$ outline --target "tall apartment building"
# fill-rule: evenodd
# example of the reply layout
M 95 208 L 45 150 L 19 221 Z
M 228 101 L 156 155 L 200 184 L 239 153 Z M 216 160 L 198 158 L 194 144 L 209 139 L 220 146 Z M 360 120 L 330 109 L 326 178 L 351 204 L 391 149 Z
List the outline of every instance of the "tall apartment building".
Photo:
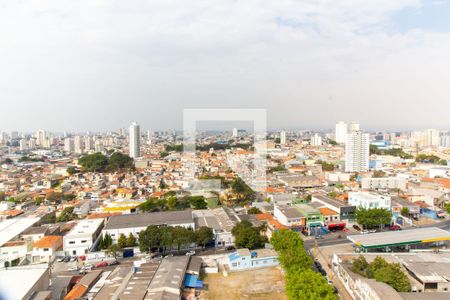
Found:
M 284 130 L 280 132 L 280 143 L 281 145 L 285 145 L 286 143 L 286 130 L 285 132 Z
M 233 128 L 232 131 L 232 137 L 234 138 L 238 137 L 238 129 L 237 128 Z
M 73 151 L 74 153 L 74 140 L 71 138 L 65 138 L 64 143 L 64 151 L 72 153 Z
M 311 141 L 310 142 L 311 146 L 321 146 L 322 144 L 322 137 L 320 136 L 317 133 L 315 134 L 311 137 Z
M 36 133 L 36 144 L 42 147 L 43 147 L 47 138 L 47 135 L 45 131 L 43 130 L 38 130 Z
M 345 146 L 345 172 L 363 172 L 369 170 L 369 151 L 370 139 L 369 134 L 364 133 L 361 131 L 356 131 L 346 135 Z
M 359 123 L 354 121 L 354 123 L 353 121 L 350 125 L 350 132 L 360 131 L 358 130 L 360 130 L 360 126 Z
M 141 138 L 140 131 L 140 126 L 135 122 L 130 126 L 129 131 L 129 156 L 133 158 L 141 157 L 140 156 L 140 136 Z
M 347 124 L 343 122 L 338 122 L 335 127 L 335 141 L 338 143 L 345 143 L 346 136 L 347 132 Z
M 83 148 L 82 137 L 78 135 L 76 136 L 75 136 L 73 140 L 74 140 L 74 151 L 77 153 L 81 153 L 83 152 Z
M 152 144 L 153 133 L 151 129 L 150 129 L 148 130 L 147 131 L 147 144 L 150 145 Z

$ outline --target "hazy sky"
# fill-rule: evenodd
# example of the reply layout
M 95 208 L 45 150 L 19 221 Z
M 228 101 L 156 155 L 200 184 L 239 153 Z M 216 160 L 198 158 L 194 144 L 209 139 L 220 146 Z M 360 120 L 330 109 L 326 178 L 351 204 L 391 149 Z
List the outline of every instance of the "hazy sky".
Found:
M 32 1 L 0 0 L 0 130 L 33 131 L 37 129 L 77 131 L 118 129 L 136 121 L 145 129 L 181 128 L 183 108 L 267 108 L 269 128 L 332 128 L 335 122 L 358 120 L 365 129 L 399 129 L 433 127 L 450 129 L 450 1 L 386 0 L 222 0 L 85 1 L 77 0 Z

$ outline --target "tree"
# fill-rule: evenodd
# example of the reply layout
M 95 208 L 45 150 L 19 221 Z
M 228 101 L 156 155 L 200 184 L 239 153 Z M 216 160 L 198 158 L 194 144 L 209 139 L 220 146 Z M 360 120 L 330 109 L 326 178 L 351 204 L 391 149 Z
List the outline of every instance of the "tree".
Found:
M 409 211 L 408 207 L 403 207 L 401 210 L 401 215 L 406 217 L 409 216 Z
M 235 243 L 237 247 L 242 248 L 247 248 L 252 249 L 259 248 L 263 247 L 268 238 L 261 236 L 259 230 L 253 226 L 250 222 L 246 221 L 242 221 L 234 226 L 232 230 L 232 233 L 235 238 Z
M 370 278 L 374 278 L 375 272 L 380 269 L 388 266 L 389 265 L 387 261 L 384 258 L 377 256 L 366 268 L 365 274 L 366 272 L 366 277 Z
M 76 167 L 70 166 L 69 166 L 66 171 L 70 176 L 76 173 L 78 171 L 74 168 Z
M 325 171 L 333 171 L 335 169 L 335 165 L 331 163 L 326 162 L 321 160 L 318 160 L 316 163 L 321 165 L 322 166 L 322 170 Z
M 361 207 L 356 209 L 355 216 L 357 222 L 362 225 L 366 228 L 373 228 L 379 226 L 381 228 L 385 225 L 390 223 L 392 219 L 392 214 L 390 210 L 380 208 L 366 209 Z
M 194 235 L 193 231 L 184 227 L 180 226 L 174 226 L 176 227 L 171 227 L 171 233 L 173 240 L 174 245 L 176 246 L 178 251 L 180 251 L 181 247 L 191 245 L 194 241 Z
M 93 172 L 102 172 L 106 171 L 108 164 L 108 160 L 106 156 L 99 152 L 91 154 L 82 157 L 78 160 L 78 164 L 82 166 L 82 171 Z
M 374 272 L 374 278 L 378 281 L 386 283 L 393 287 L 396 291 L 401 292 L 408 292 L 412 289 L 408 278 L 402 270 L 399 263 L 392 263 L 380 268 Z
M 357 259 L 354 259 L 352 263 L 351 270 L 352 271 L 356 273 L 364 276 L 366 275 L 366 271 L 369 265 L 367 261 L 364 256 L 360 255 Z
M 1 191 L 0 192 L 0 201 L 4 201 L 5 199 L 5 192 Z
M 190 203 L 193 208 L 198 209 L 206 209 L 207 207 L 207 203 L 204 197 L 202 196 L 194 196 L 190 198 Z
M 103 236 L 102 246 L 101 249 L 105 249 L 109 248 L 112 244 L 112 240 L 111 236 L 107 233 Z
M 118 258 L 122 252 L 123 249 L 117 244 L 112 244 L 106 249 L 105 253 L 110 256 L 113 256 L 116 262 L 117 260 L 118 262 Z
M 122 235 L 121 233 L 118 239 L 118 242 L 117 243 L 120 248 L 124 248 L 127 247 L 127 240 L 126 236 L 122 233 Z
M 175 196 L 171 196 L 166 199 L 168 209 L 170 210 L 174 210 L 177 204 L 177 197 Z
M 450 202 L 446 204 L 446 210 L 449 215 L 450 213 Z
M 337 197 L 337 193 L 333 191 L 332 191 L 327 194 L 327 195 L 332 198 L 336 198 Z
M 321 274 L 310 269 L 301 270 L 297 269 L 294 269 L 287 272 L 286 281 L 286 291 L 289 299 L 307 300 L 314 299 L 335 300 L 339 299 L 334 293 L 332 286 L 328 284 L 324 277 Z
M 251 208 L 247 210 L 247 214 L 260 214 L 262 213 L 261 210 L 256 207 L 251 207 Z
M 115 152 L 109 157 L 108 164 L 108 170 L 110 171 L 114 171 L 124 169 L 128 169 L 133 168 L 133 159 L 127 155 L 123 154 L 119 152 Z
M 312 264 L 312 260 L 304 248 L 304 244 L 298 233 L 296 233 L 290 230 L 281 230 L 276 232 L 272 235 L 271 242 L 275 249 L 279 254 L 279 260 L 281 265 L 287 270 L 294 268 L 299 269 L 306 269 L 310 268 Z
M 66 207 L 60 214 L 56 220 L 58 222 L 67 222 L 78 218 L 76 214 L 73 213 L 74 209 L 74 207 Z
M 139 244 L 139 247 L 142 252 L 148 252 L 154 250 L 154 249 L 162 247 L 162 233 L 158 226 L 154 225 L 149 225 L 146 229 L 139 232 L 139 236 L 138 240 Z
M 202 226 L 196 230 L 194 235 L 195 237 L 195 243 L 198 245 L 202 245 L 203 248 L 205 248 L 205 245 L 212 241 L 214 237 L 212 229 L 208 227 Z
M 126 246 L 129 247 L 135 247 L 136 245 L 136 241 L 137 243 L 135 236 L 131 233 L 130 233 L 127 239 Z

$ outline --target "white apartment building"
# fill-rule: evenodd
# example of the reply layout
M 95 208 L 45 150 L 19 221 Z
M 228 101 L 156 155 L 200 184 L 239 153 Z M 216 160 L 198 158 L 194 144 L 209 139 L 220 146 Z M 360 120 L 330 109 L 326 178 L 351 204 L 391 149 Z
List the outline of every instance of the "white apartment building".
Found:
M 20 151 L 23 151 L 28 149 L 28 141 L 25 139 L 21 139 L 19 143 Z
M 147 144 L 150 145 L 152 144 L 153 133 L 151 129 L 150 129 L 148 130 L 147 131 Z
M 348 130 L 347 128 L 347 124 L 343 122 L 338 122 L 335 127 L 335 141 L 338 143 L 345 143 L 346 139 L 346 135 Z
M 233 128 L 232 131 L 232 137 L 234 138 L 238 137 L 238 129 L 237 128 Z
M 82 137 L 78 135 L 76 136 L 75 136 L 73 140 L 74 140 L 74 151 L 77 153 L 82 153 L 83 151 L 83 146 Z
M 354 123 L 353 121 L 350 125 L 350 132 L 352 132 L 359 131 L 360 129 L 360 125 L 359 123 L 354 121 Z
M 398 177 L 387 177 L 383 178 L 363 178 L 362 181 L 362 189 L 370 189 L 374 190 L 379 189 L 395 189 L 406 190 L 407 184 L 406 178 Z
M 285 145 L 286 143 L 286 130 L 285 132 L 284 130 L 280 132 L 280 143 L 281 145 Z
M 369 192 L 349 192 L 348 204 L 352 206 L 361 207 L 366 209 L 381 208 L 391 210 L 391 197 Z
M 311 146 L 321 146 L 322 144 L 322 137 L 320 136 L 317 133 L 315 134 L 311 137 L 311 141 L 310 142 Z
M 71 138 L 65 138 L 64 143 L 64 151 L 72 153 L 73 151 L 74 153 L 74 140 Z
M 99 236 L 103 227 L 103 219 L 85 219 L 78 222 L 75 226 L 68 234 L 64 236 L 63 242 L 63 246 L 64 252 L 68 255 L 83 255 L 87 253 L 92 247 L 95 242 Z
M 361 131 L 356 131 L 346 135 L 345 150 L 345 172 L 363 172 L 369 170 L 369 149 L 370 141 L 369 134 L 366 134 Z
M 140 136 L 141 138 L 140 131 L 140 127 L 135 121 L 129 128 L 129 156 L 133 158 L 137 158 L 140 157 Z

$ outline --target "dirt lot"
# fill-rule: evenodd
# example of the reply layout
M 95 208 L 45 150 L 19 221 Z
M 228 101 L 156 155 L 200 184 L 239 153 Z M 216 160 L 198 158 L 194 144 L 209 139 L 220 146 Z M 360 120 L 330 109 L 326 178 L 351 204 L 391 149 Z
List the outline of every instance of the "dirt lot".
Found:
M 222 273 L 214 274 L 208 274 L 204 282 L 207 287 L 202 292 L 200 295 L 200 299 L 218 299 L 247 299 L 258 300 L 262 299 L 273 300 L 285 300 L 287 298 L 284 292 L 284 277 L 282 274 L 280 266 L 249 271 L 229 273 L 227 277 L 223 277 Z

